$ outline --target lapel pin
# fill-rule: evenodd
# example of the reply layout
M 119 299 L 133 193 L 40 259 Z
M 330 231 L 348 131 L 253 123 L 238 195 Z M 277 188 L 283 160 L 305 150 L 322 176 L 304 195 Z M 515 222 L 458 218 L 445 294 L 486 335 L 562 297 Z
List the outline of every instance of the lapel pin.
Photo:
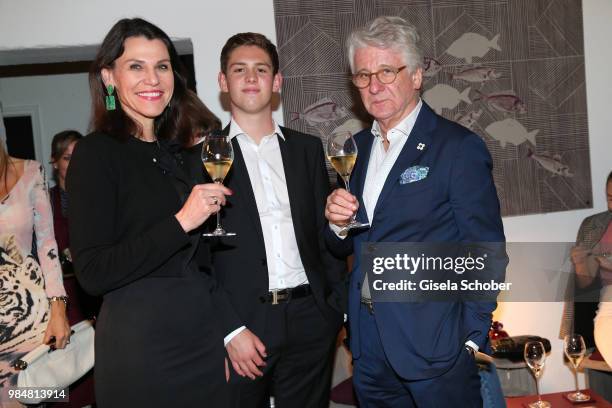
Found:
M 416 148 L 421 151 L 425 148 L 426 145 L 423 143 L 419 143 Z

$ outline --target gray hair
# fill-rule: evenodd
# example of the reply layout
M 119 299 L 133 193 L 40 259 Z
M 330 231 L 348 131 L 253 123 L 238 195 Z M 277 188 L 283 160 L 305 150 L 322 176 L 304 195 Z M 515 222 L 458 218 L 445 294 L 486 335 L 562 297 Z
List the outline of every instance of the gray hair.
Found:
M 397 16 L 380 16 L 366 26 L 353 30 L 347 40 L 347 44 L 348 56 L 351 72 L 354 72 L 354 55 L 356 49 L 370 46 L 383 49 L 391 49 L 399 52 L 403 54 L 404 60 L 410 72 L 414 72 L 419 68 L 423 68 L 423 53 L 419 46 L 419 35 L 415 27 L 402 18 Z

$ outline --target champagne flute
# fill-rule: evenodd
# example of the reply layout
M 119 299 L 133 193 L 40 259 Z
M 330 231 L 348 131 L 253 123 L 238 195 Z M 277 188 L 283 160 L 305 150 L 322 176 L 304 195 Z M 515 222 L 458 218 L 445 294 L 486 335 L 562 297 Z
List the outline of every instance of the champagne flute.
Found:
M 538 382 L 544 367 L 545 358 L 546 358 L 544 345 L 538 341 L 530 341 L 525 344 L 524 353 L 524 358 L 528 366 L 533 372 L 536 382 L 536 388 L 538 399 L 537 401 L 529 404 L 528 407 L 533 408 L 547 408 L 552 407 L 550 403 L 541 399 Z
M 347 192 L 351 193 L 350 188 L 350 176 L 357 158 L 358 149 L 355 142 L 350 132 L 336 132 L 329 137 L 327 143 L 327 156 L 332 166 L 341 177 L 345 184 Z M 349 222 L 340 231 L 340 235 L 345 235 L 351 229 L 369 227 L 370 223 L 363 223 L 356 220 L 356 213 L 354 213 Z
M 233 161 L 234 155 L 231 141 L 228 136 L 221 135 L 217 133 L 212 133 L 205 136 L 202 146 L 201 158 L 204 166 L 209 175 L 215 183 L 222 184 L 226 175 L 231 167 Z M 217 224 L 216 229 L 209 233 L 201 234 L 204 236 L 212 236 L 216 237 L 229 236 L 235 236 L 237 233 L 230 232 L 226 232 L 221 225 L 221 216 L 220 218 L 221 209 L 216 213 Z
M 590 400 L 590 395 L 580 392 L 578 381 L 577 369 L 585 355 L 586 351 L 585 343 L 583 337 L 578 334 L 567 334 L 564 339 L 564 352 L 574 368 L 574 373 L 576 389 L 576 392 L 568 394 L 567 398 L 571 401 L 577 402 Z

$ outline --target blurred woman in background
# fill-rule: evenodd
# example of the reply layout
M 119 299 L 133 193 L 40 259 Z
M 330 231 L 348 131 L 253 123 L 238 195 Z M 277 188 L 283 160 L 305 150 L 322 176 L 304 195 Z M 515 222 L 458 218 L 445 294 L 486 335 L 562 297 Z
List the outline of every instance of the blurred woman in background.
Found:
M 66 175 L 74 147 L 83 136 L 77 130 L 65 130 L 54 135 L 51 146 L 51 163 L 53 167 L 53 177 L 56 185 L 49 190 L 53 214 L 53 222 L 56 242 L 58 246 L 60 263 L 62 267 L 64 286 L 70 300 L 67 309 L 68 320 L 71 326 L 83 320 L 95 317 L 99 304 L 98 298 L 87 295 L 79 286 L 73 271 L 72 260 L 69 248 L 70 243 L 68 231 L 68 194 L 66 190 Z M 70 397 L 69 402 L 50 404 L 51 407 L 82 407 L 95 403 L 93 372 L 90 372 L 71 385 L 69 391 Z
M 594 322 L 594 335 L 595 343 L 607 364 L 612 367 L 612 172 L 610 172 L 606 180 L 606 191 L 607 211 L 590 216 L 584 219 L 579 230 L 576 245 L 572 250 L 571 255 L 572 261 L 575 267 L 577 288 L 586 288 L 596 284 L 600 291 L 600 295 L 597 313 Z
M 54 135 L 52 140 L 51 151 L 51 163 L 53 167 L 53 177 L 55 181 L 55 186 L 50 189 L 50 193 L 54 219 L 54 227 L 56 239 L 62 263 L 70 260 L 68 230 L 68 221 L 67 214 L 68 196 L 66 190 L 66 183 L 65 178 L 73 150 L 78 140 L 82 139 L 82 135 L 77 130 L 66 130 Z
M 66 189 L 66 176 L 73 150 L 77 143 L 83 137 L 77 130 L 65 130 L 55 135 L 52 140 L 51 151 L 51 163 L 53 167 L 53 177 L 56 185 L 49 190 L 53 212 L 53 220 L 56 242 L 57 242 L 64 280 L 64 285 L 71 300 L 68 310 L 68 316 L 71 326 L 83 320 L 95 317 L 99 308 L 99 300 L 84 293 L 75 279 L 70 250 L 70 243 L 68 227 L 68 193 Z

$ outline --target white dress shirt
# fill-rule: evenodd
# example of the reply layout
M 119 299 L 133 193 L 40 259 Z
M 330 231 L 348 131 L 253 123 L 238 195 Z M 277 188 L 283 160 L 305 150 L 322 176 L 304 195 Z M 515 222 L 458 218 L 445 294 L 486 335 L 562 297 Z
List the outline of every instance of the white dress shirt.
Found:
M 274 123 L 275 128 L 273 133 L 262 138 L 259 144 L 243 131 L 237 123 L 232 119 L 229 130 L 230 139 L 237 138 L 245 162 L 256 203 L 264 239 L 268 272 L 268 290 L 291 288 L 308 283 L 306 273 L 299 252 L 293 224 L 285 175 L 278 137 L 285 139 L 278 124 Z M 245 327 L 243 326 L 229 334 L 225 339 L 225 345 Z
M 394 127 L 388 130 L 386 136 L 389 142 L 388 150 L 385 150 L 379 123 L 374 121 L 371 131 L 374 135 L 374 139 L 370 154 L 362 198 L 369 221 L 372 225 L 373 219 L 374 211 L 384 184 L 389 174 L 404 146 L 413 128 L 422 105 L 422 101 L 421 99 L 409 115 L 407 116 Z

